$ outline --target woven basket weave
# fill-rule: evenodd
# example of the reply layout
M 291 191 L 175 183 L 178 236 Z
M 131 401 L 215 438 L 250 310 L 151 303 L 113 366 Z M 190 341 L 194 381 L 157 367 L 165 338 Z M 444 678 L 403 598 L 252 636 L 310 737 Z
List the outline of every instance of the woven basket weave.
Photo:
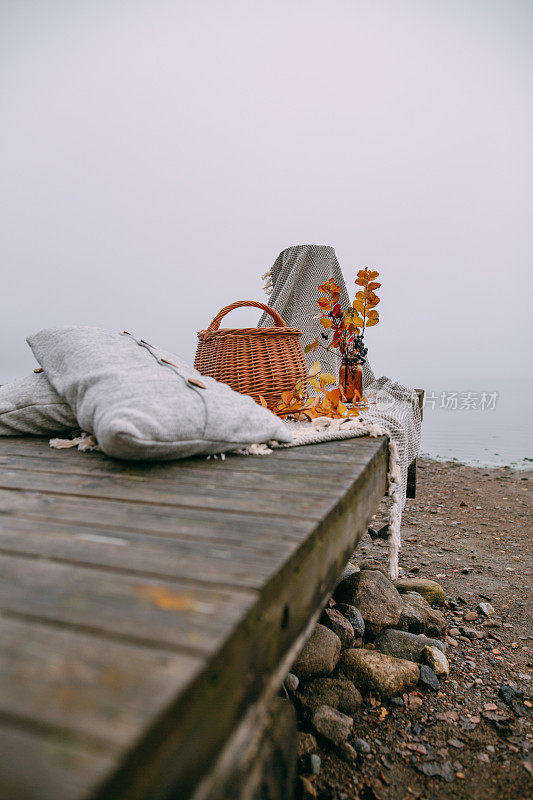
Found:
M 307 368 L 300 340 L 301 333 L 300 329 L 288 327 L 279 314 L 267 305 L 256 301 L 238 301 L 222 309 L 213 320 L 207 329 L 198 332 L 199 343 L 196 351 L 195 368 L 201 373 L 227 384 L 235 391 L 251 396 L 257 403 L 261 394 L 271 410 L 276 406 L 283 391 L 292 390 L 297 382 L 301 379 L 303 390 L 307 388 Z M 276 327 L 220 329 L 220 323 L 228 312 L 243 306 L 257 307 L 272 316 Z

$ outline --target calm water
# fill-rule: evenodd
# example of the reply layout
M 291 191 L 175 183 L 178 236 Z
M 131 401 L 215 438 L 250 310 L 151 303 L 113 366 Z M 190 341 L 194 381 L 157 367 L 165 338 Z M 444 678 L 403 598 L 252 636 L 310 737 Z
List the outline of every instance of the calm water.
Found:
M 533 427 L 530 408 L 531 388 L 524 384 L 505 384 L 496 389 L 489 384 L 477 390 L 473 389 L 469 395 L 458 391 L 456 399 L 450 390 L 443 392 L 435 388 L 427 392 L 422 431 L 422 453 L 438 459 L 454 459 L 469 464 L 480 466 L 509 466 L 530 470 L 533 466 Z

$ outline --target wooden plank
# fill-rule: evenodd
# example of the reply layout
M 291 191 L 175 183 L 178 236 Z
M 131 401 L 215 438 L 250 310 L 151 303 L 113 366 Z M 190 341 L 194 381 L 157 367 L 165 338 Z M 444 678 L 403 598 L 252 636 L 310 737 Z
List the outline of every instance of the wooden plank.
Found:
M 0 515 L 0 553 L 50 559 L 58 562 L 92 566 L 167 579 L 183 578 L 220 585 L 260 588 L 277 566 L 293 552 L 298 543 L 297 537 L 278 536 L 276 530 L 269 536 L 255 537 L 240 535 L 240 541 L 225 542 L 222 538 L 214 542 L 176 535 L 168 537 L 133 532 L 91 528 L 42 520 L 38 521 Z
M 84 800 L 89 797 L 95 785 L 103 780 L 114 764 L 112 757 L 104 751 L 91 751 L 52 736 L 45 736 L 0 723 L 0 800 Z
M 121 752 L 142 734 L 143 729 L 174 699 L 176 693 L 184 690 L 204 665 L 205 659 L 119 642 L 105 641 L 83 633 L 17 620 L 0 618 L 0 640 L 2 644 L 2 658 L 0 664 L 0 716 L 28 729 L 40 730 L 44 728 L 78 746 L 115 754 Z
M 118 477 L 132 488 L 139 484 L 154 483 L 172 489 L 179 482 L 180 487 L 216 484 L 217 489 L 228 488 L 248 489 L 255 492 L 259 489 L 286 494 L 313 493 L 317 491 L 317 480 L 320 470 L 308 471 L 301 467 L 292 467 L 281 476 L 279 465 L 274 472 L 262 472 L 259 488 L 257 471 L 248 468 L 251 462 L 263 461 L 263 467 L 268 457 L 245 457 L 238 459 L 228 459 L 229 467 L 221 469 L 223 462 L 180 462 L 165 464 L 158 463 L 155 468 L 148 471 L 142 467 L 129 465 L 101 456 L 64 452 L 61 459 L 31 455 L 2 454 L 0 449 L 0 470 L 20 470 L 50 474 L 77 476 Z M 318 489 L 332 489 L 344 476 L 344 470 L 339 470 L 337 475 L 324 477 L 322 468 Z
M 214 472 L 209 480 L 195 481 L 186 486 L 182 480 L 172 483 L 155 479 L 148 481 L 137 480 L 133 485 L 131 478 L 125 480 L 120 476 L 85 476 L 62 474 L 60 480 L 52 481 L 49 473 L 2 469 L 0 473 L 0 488 L 45 492 L 50 495 L 98 498 L 173 507 L 178 506 L 182 507 L 258 513 L 287 518 L 309 516 L 317 518 L 326 513 L 331 503 L 331 494 L 318 485 L 315 492 L 292 494 L 266 490 L 258 485 L 255 490 L 238 488 L 238 478 L 232 487 L 219 487 Z M 349 486 L 349 478 L 339 479 L 340 489 Z
M 0 608 L 3 612 L 29 619 L 47 621 L 97 633 L 114 639 L 154 645 L 167 649 L 185 650 L 198 654 L 211 654 L 219 648 L 230 632 L 245 616 L 256 600 L 256 594 L 246 590 L 215 589 L 205 585 L 198 586 L 180 581 L 151 580 L 122 574 L 111 574 L 88 568 L 4 555 L 0 561 Z
M 283 531 L 284 537 L 298 536 L 309 528 L 309 521 L 305 519 L 276 517 L 275 522 L 267 515 L 251 511 L 246 514 L 231 511 L 209 510 L 181 507 L 178 512 L 175 507 L 123 502 L 94 498 L 74 497 L 35 492 L 27 492 L 0 489 L 0 514 L 15 516 L 27 519 L 44 520 L 50 519 L 84 526 L 94 531 L 103 527 L 108 531 L 132 531 L 156 533 L 162 535 L 198 538 L 213 542 L 238 543 L 245 535 L 249 538 L 263 538 L 271 533 L 274 538 L 277 530 Z

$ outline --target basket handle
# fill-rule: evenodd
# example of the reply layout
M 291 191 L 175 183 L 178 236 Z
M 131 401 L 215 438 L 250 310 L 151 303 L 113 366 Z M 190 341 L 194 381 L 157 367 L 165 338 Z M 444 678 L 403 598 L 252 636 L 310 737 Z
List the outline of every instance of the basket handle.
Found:
M 239 307 L 256 307 L 269 314 L 273 319 L 276 327 L 280 327 L 284 328 L 288 326 L 277 312 L 266 304 L 256 301 L 238 301 L 229 305 L 221 310 L 212 321 L 207 329 L 207 332 L 212 332 L 218 330 L 221 322 L 224 316 L 231 311 Z

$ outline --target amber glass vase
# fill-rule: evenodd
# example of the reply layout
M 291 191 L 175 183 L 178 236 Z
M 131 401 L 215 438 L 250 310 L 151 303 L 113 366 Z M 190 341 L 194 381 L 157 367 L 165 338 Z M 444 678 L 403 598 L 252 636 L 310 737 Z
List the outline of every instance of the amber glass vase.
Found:
M 362 398 L 362 369 L 361 364 L 353 365 L 345 361 L 342 365 L 339 372 L 339 385 L 342 389 L 348 402 L 356 403 Z

